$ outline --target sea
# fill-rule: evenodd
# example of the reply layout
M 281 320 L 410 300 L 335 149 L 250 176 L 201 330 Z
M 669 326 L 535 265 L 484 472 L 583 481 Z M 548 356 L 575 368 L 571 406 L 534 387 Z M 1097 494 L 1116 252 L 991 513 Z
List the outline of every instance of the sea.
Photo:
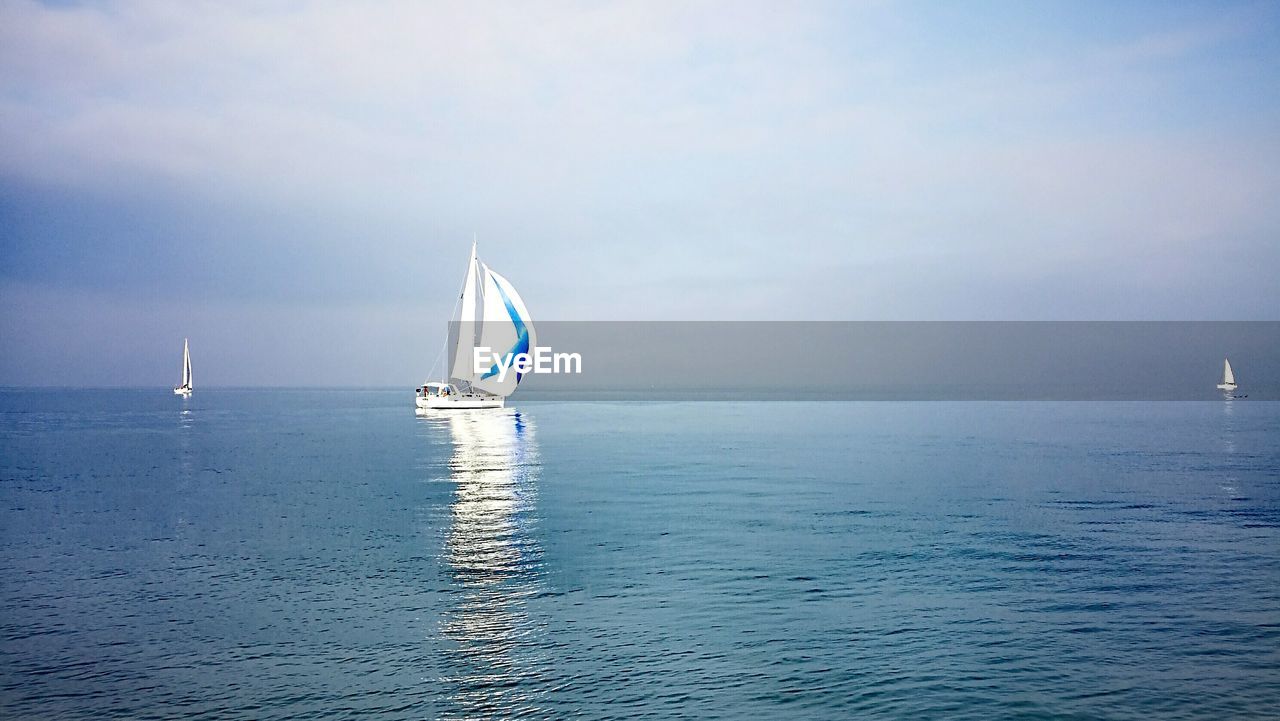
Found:
M 198 390 L 187 400 L 162 390 L 0 390 L 0 718 L 92 719 L 549 718 L 1168 719 L 1280 718 L 1280 403 L 1242 399 L 1205 402 L 521 402 L 505 410 L 416 416 L 411 390 Z

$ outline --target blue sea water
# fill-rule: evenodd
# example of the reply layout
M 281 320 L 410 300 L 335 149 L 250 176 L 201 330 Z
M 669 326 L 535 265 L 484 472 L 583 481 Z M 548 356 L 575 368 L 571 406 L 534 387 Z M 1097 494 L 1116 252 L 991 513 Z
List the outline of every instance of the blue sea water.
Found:
M 0 391 L 0 718 L 672 718 L 1151 719 L 1280 718 L 1280 404 L 1243 401 L 1200 403 L 866 402 L 852 403 L 515 403 L 514 410 L 417 418 L 405 391 L 199 391 L 187 401 L 163 391 Z

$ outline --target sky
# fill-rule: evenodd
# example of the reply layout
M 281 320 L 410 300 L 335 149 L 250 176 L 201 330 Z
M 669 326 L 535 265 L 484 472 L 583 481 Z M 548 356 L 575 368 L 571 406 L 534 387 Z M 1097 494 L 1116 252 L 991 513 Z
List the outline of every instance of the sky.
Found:
M 1278 320 L 1280 297 L 1280 5 L 1270 2 L 644 2 L 626 3 L 33 2 L 0 0 L 0 385 L 171 385 L 177 382 L 183 337 L 190 337 L 197 379 L 209 385 L 411 385 L 422 380 L 439 350 L 473 236 L 483 259 L 517 285 L 536 320 Z

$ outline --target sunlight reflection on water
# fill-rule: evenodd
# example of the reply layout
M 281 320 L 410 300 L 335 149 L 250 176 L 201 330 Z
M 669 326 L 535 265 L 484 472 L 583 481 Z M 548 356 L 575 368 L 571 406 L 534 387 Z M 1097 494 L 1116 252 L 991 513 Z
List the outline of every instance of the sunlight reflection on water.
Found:
M 534 426 L 530 418 L 512 409 L 488 411 L 454 412 L 427 418 L 427 423 L 448 428 L 454 449 L 448 465 L 455 487 L 443 557 L 458 594 L 441 624 L 442 636 L 452 642 L 444 684 L 450 689 L 449 699 L 458 717 L 512 716 L 539 713 L 537 696 L 528 684 L 540 675 L 540 664 L 522 651 L 537 648 L 538 627 L 531 621 L 526 606 L 528 599 L 542 591 L 541 549 L 534 538 L 539 465 Z

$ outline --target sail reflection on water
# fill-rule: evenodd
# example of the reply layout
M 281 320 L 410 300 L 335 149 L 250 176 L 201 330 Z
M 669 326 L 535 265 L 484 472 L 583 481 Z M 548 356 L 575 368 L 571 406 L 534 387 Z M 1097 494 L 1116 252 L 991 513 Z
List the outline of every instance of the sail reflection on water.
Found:
M 443 554 L 457 599 L 443 619 L 441 631 L 449 646 L 445 675 L 452 703 L 465 718 L 536 714 L 540 671 L 536 638 L 539 628 L 530 618 L 526 603 L 542 589 L 541 550 L 536 540 L 536 498 L 539 463 L 533 423 L 527 415 L 508 408 L 478 411 L 445 411 L 429 421 L 449 429 L 454 447 L 448 468 L 455 487 Z

